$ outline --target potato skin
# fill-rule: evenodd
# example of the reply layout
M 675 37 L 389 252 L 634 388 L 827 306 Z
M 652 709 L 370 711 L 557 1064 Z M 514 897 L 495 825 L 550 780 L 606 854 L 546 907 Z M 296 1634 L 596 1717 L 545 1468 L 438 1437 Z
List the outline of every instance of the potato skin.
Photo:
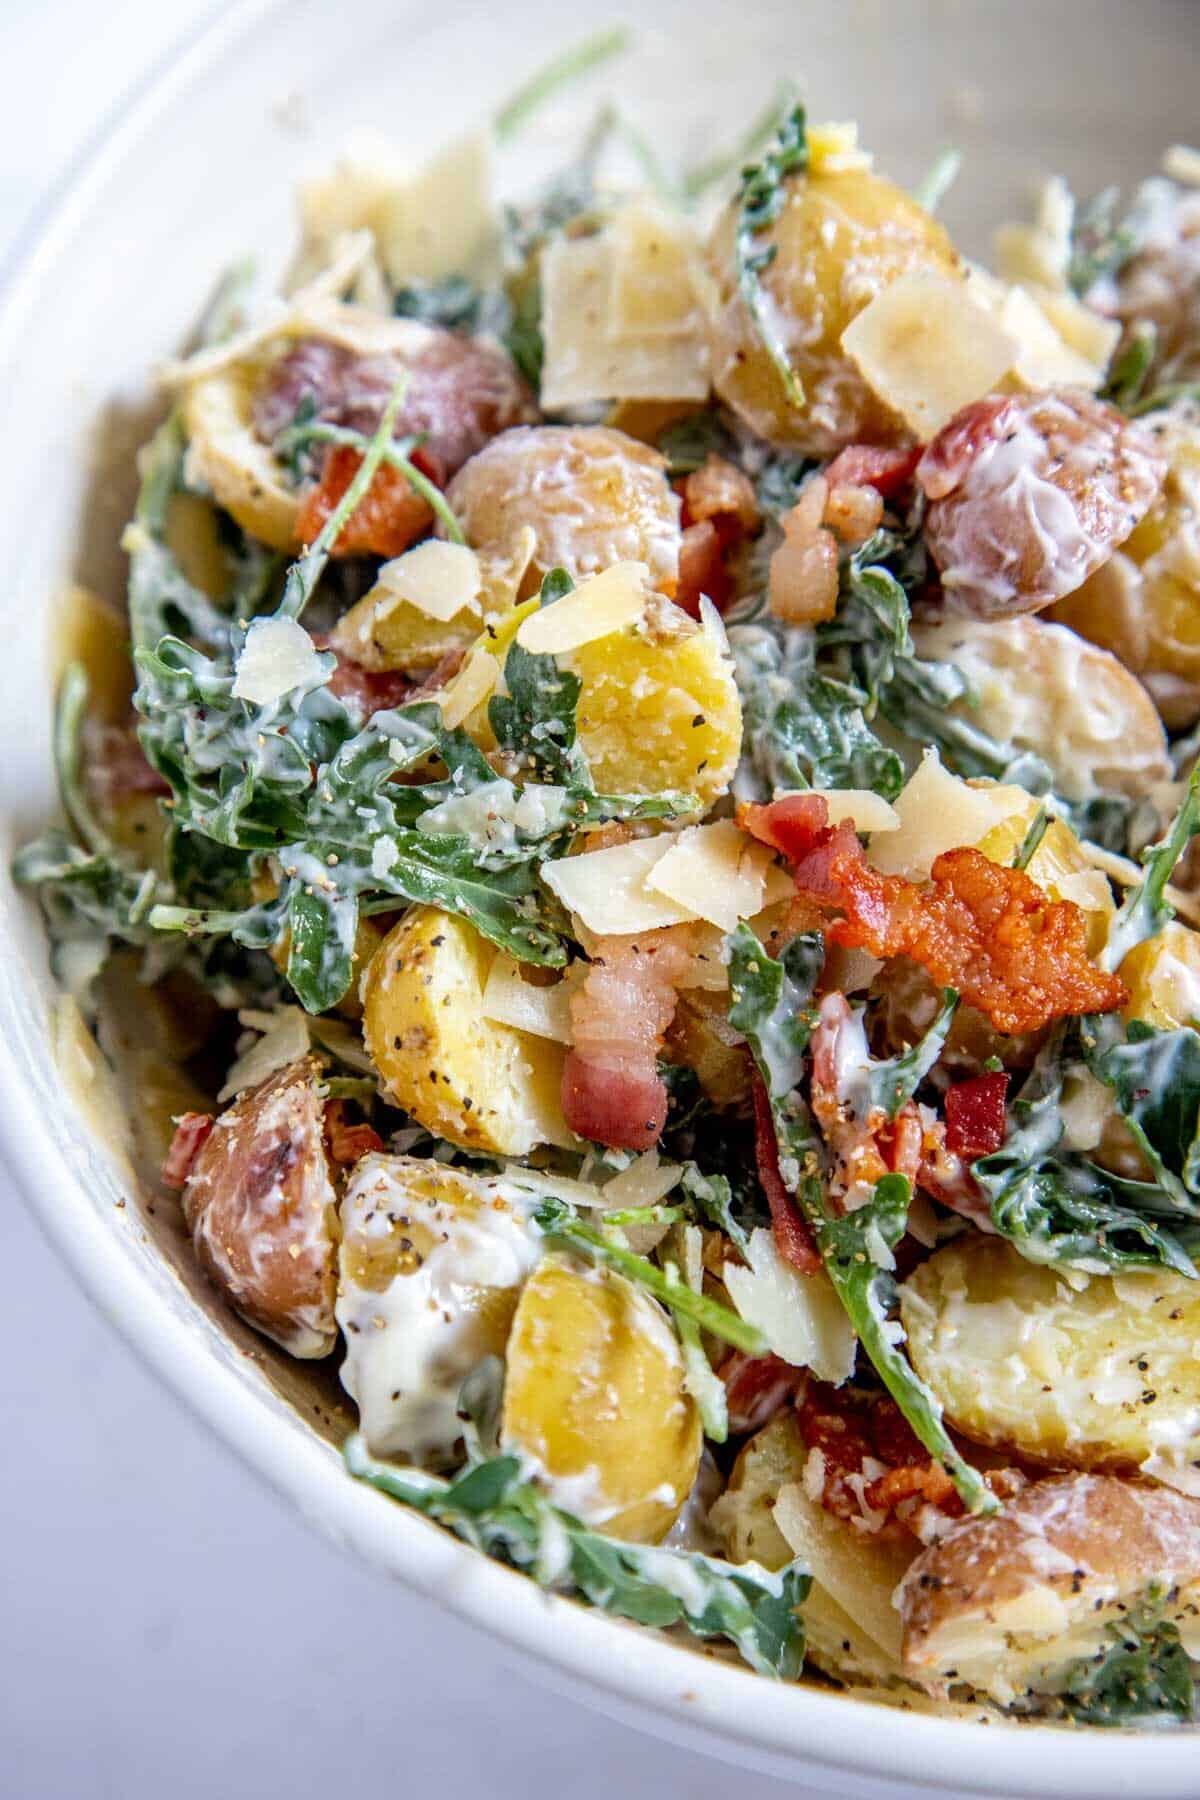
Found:
M 1163 433 L 1168 466 L 1162 494 L 1119 549 L 1090 579 L 1053 609 L 1052 616 L 1092 642 L 1114 653 L 1149 689 L 1169 728 L 1186 729 L 1200 714 L 1200 431 L 1177 427 Z
M 1025 1489 L 998 1515 L 963 1519 L 914 1560 L 896 1595 L 904 1622 L 903 1663 L 915 1680 L 965 1680 L 1005 1704 L 1024 1692 L 1054 1693 L 1072 1664 L 1107 1645 L 1106 1625 L 1160 1585 L 1168 1619 L 1193 1623 L 1200 1597 L 1200 1502 L 1169 1489 L 1104 1475 L 1076 1474 L 1049 1478 Z
M 541 1143 L 573 1144 L 563 1120 L 559 1098 L 563 1047 L 482 1017 L 482 996 L 497 950 L 463 920 L 424 906 L 411 909 L 391 930 L 369 963 L 362 985 L 364 1038 L 368 1053 L 396 1102 L 424 1127 L 462 1147 L 522 1156 Z
M 1030 1263 L 1004 1240 L 972 1234 L 943 1247 L 918 1268 L 900 1289 L 901 1313 L 913 1365 L 942 1402 L 949 1422 L 976 1442 L 1010 1448 L 1024 1460 L 1067 1468 L 1133 1470 L 1167 1447 L 1187 1462 L 1200 1455 L 1200 1374 L 1193 1348 L 1200 1326 L 1198 1285 L 1170 1272 L 1090 1277 L 1083 1288 L 1070 1287 L 1054 1269 Z
M 183 416 L 188 437 L 187 466 L 189 481 L 211 489 L 216 500 L 249 535 L 277 551 L 293 553 L 298 547 L 299 496 L 272 450 L 257 434 L 254 422 L 254 401 L 262 379 L 262 365 L 252 361 L 225 368 L 190 384 L 183 398 Z
M 631 560 L 647 564 L 654 585 L 672 594 L 677 580 L 681 536 L 679 499 L 668 484 L 666 460 L 657 451 L 609 426 L 542 426 L 513 428 L 502 433 L 465 464 L 448 487 L 447 498 L 474 548 L 483 552 L 504 552 L 526 525 L 536 533 L 533 559 L 522 589 L 522 598 L 535 592 L 544 574 L 560 566 L 577 582 L 617 562 Z
M 320 1068 L 315 1058 L 306 1056 L 239 1099 L 221 1115 L 195 1161 L 183 1192 L 183 1210 L 200 1264 L 245 1320 L 298 1358 L 324 1357 L 332 1350 L 337 1336 L 333 1313 L 335 1290 L 336 1203 L 323 1141 L 323 1101 L 318 1089 Z
M 502 1442 L 533 1458 L 543 1473 L 549 1495 L 565 1508 L 601 1526 L 606 1533 L 633 1542 L 657 1542 L 670 1530 L 696 1478 L 703 1438 L 698 1411 L 684 1387 L 682 1358 L 672 1327 L 660 1306 L 623 1278 L 608 1271 L 582 1270 L 560 1257 L 548 1257 L 538 1266 L 523 1288 L 508 1340 Z
M 733 201 L 717 221 L 706 256 L 716 289 L 708 320 L 714 384 L 719 395 L 758 435 L 787 448 L 825 455 L 854 442 L 892 443 L 905 438 L 904 423 L 874 395 L 840 343 L 842 333 L 877 293 L 901 275 L 915 270 L 954 273 L 958 260 L 945 230 L 894 184 L 868 170 L 810 173 L 793 178 L 778 223 L 760 238 L 777 246 L 776 256 L 760 279 L 778 318 L 791 365 L 806 390 L 803 408 L 792 406 L 742 299 L 738 285 L 735 250 L 739 206 Z

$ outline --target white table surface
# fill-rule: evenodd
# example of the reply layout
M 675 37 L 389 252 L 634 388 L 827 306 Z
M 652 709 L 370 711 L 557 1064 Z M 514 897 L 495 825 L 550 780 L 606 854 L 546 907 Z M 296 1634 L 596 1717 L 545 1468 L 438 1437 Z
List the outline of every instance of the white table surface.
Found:
M 0 1175 L 0 1443 L 0 1800 L 189 1800 L 434 1793 L 505 1800 L 568 1794 L 575 1800 L 630 1794 L 725 1800 L 735 1781 L 738 1800 L 783 1800 L 801 1790 L 669 1748 L 551 1695 L 507 1669 L 486 1639 L 338 1555 L 268 1493 L 147 1374 L 74 1286 Z M 101 10 L 76 0 L 0 1 L 0 68 L 7 74 L 0 124 L 0 246 L 5 247 L 63 167 L 139 74 L 212 7 L 200 0 L 109 0 Z

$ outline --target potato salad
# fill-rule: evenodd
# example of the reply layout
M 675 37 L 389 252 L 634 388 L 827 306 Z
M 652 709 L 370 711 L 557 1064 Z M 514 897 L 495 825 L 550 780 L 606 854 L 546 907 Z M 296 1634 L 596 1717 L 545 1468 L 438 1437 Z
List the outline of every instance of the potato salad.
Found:
M 1099 1726 L 1190 1721 L 1200 1625 L 1200 775 L 1200 152 L 1177 147 L 1135 193 L 1077 197 L 1051 178 L 1026 221 L 1000 226 L 989 266 L 967 259 L 937 215 L 957 159 L 944 155 L 915 192 L 890 181 L 850 124 L 814 124 L 793 92 L 702 168 L 674 164 L 612 103 L 538 191 L 505 189 L 504 164 L 546 100 L 621 46 L 615 33 L 560 58 L 479 128 L 418 168 L 374 142 L 303 183 L 297 253 L 267 299 L 235 268 L 181 355 L 160 365 L 161 421 L 140 453 L 124 596 L 72 591 L 54 737 L 64 822 L 20 851 L 15 874 L 40 900 L 70 1021 L 134 1068 L 130 1126 L 150 1206 L 175 1213 L 215 1309 L 257 1333 L 267 1364 L 326 1366 L 358 1416 L 342 1450 L 351 1477 L 558 1593 L 789 1680 L 812 1678 L 890 1704 Z

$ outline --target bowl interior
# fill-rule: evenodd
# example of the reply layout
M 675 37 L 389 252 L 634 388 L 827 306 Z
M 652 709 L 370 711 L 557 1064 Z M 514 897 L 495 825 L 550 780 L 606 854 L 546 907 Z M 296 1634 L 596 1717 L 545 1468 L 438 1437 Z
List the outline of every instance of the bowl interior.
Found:
M 568 17 L 546 0 L 514 0 L 488 9 L 458 0 L 437 9 L 369 0 L 253 0 L 228 12 L 126 110 L 45 219 L 10 284 L 0 329 L 7 413 L 0 498 L 8 565 L 0 605 L 9 650 L 0 660 L 1 916 L 9 953 L 0 966 L 0 1139 L 32 1202 L 94 1296 L 175 1386 L 314 1520 L 390 1570 L 477 1618 L 590 1697 L 764 1767 L 795 1773 L 838 1770 L 860 1782 L 909 1775 L 970 1792 L 1116 1794 L 1135 1764 L 1145 1795 L 1192 1793 L 1184 1740 L 1073 1739 L 1070 1765 L 1047 1774 L 1046 1733 L 992 1727 L 984 1760 L 975 1726 L 876 1710 L 814 1690 L 783 1690 L 554 1601 L 345 1480 L 332 1447 L 348 1421 L 335 1381 L 290 1362 L 232 1320 L 195 1275 L 171 1210 L 146 1208 L 131 1177 L 112 1092 L 80 1066 L 87 1050 L 56 1027 L 40 923 L 6 874 L 11 851 L 55 813 L 48 727 L 56 654 L 47 622 L 53 598 L 72 579 L 116 596 L 123 578 L 117 540 L 132 503 L 132 455 L 159 411 L 147 373 L 180 342 L 224 266 L 251 249 L 269 281 L 291 246 L 293 181 L 365 129 L 387 134 L 417 157 L 483 117 L 550 52 L 613 20 L 604 0 L 579 0 Z M 856 118 L 881 167 L 911 185 L 949 142 L 967 159 L 944 214 L 965 249 L 986 254 L 991 224 L 1025 206 L 1038 177 L 1057 170 L 1084 193 L 1154 171 L 1164 145 L 1193 138 L 1200 37 L 1191 0 L 1015 0 L 852 0 L 837 9 L 799 0 L 762 0 L 733 17 L 721 0 L 655 0 L 638 23 L 636 50 L 603 76 L 556 99 L 507 159 L 501 181 L 512 194 L 568 157 L 600 95 L 610 92 L 664 153 L 698 156 L 735 139 L 784 74 L 795 79 L 816 117 Z

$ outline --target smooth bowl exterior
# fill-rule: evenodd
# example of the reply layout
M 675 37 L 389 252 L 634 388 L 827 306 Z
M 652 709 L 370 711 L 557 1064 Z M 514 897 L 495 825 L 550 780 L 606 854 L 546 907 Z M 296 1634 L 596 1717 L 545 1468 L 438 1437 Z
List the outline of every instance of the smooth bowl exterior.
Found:
M 3 962 L 0 966 L 0 1145 L 36 1213 L 97 1303 L 180 1395 L 325 1534 L 484 1627 L 555 1686 L 645 1728 L 752 1767 L 871 1795 L 905 1781 L 959 1794 L 1182 1797 L 1198 1791 L 1196 1736 L 1063 1733 L 892 1711 L 812 1687 L 775 1685 L 728 1663 L 557 1599 L 348 1479 L 334 1447 L 347 1418 L 332 1386 L 298 1374 L 226 1315 L 194 1274 L 174 1221 L 142 1209 L 104 1102 L 82 1105 L 56 1054 L 52 989 L 37 911 L 6 876 L 11 851 L 55 814 L 49 735 L 55 655 L 48 624 L 53 596 L 73 577 L 114 593 L 122 579 L 116 541 L 131 504 L 132 452 L 155 414 L 150 368 L 179 343 L 224 265 L 251 248 L 269 277 L 281 268 L 291 236 L 292 182 L 366 128 L 388 133 L 417 154 L 485 116 L 546 54 L 613 20 L 606 4 L 511 0 L 487 8 L 456 0 L 434 10 L 401 0 L 252 0 L 224 13 L 112 123 L 19 251 L 0 313 L 0 379 L 7 404 L 0 491 L 7 578 L 0 591 L 0 715 Z M 1165 144 L 1193 137 L 1200 34 L 1191 0 L 1019 0 L 1002 7 L 985 0 L 860 0 L 834 8 L 799 0 L 759 0 L 732 16 L 722 0 L 657 0 L 640 10 L 638 47 L 606 84 L 659 145 L 699 153 L 735 136 L 784 72 L 796 78 L 817 117 L 857 118 L 882 167 L 911 184 L 946 141 L 964 146 L 967 167 L 945 213 L 967 250 L 986 250 L 986 226 L 1025 203 L 1036 175 L 1057 169 L 1084 192 L 1152 171 Z M 598 90 L 594 85 L 556 99 L 510 161 L 510 187 L 566 158 Z

